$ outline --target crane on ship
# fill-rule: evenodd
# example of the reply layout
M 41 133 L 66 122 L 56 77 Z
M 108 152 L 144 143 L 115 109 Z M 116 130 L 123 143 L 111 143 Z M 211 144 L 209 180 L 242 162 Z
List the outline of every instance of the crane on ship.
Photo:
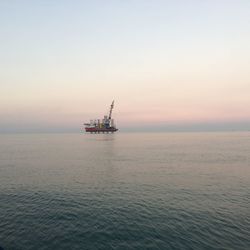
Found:
M 111 117 L 114 106 L 114 99 L 110 107 L 109 116 L 109 120 L 111 120 Z

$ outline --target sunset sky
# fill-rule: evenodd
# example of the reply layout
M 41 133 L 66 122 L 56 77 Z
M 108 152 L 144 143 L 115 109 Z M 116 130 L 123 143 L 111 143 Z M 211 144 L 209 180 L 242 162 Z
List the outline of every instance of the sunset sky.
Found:
M 250 129 L 250 0 L 176 0 L 148 0 L 50 1 L 17 1 L 1 0 L 0 5 L 0 132 L 59 131 L 79 131 L 82 124 L 90 119 L 102 117 L 107 112 L 112 100 L 115 99 L 115 118 L 118 127 L 131 130 L 139 128 L 164 129 L 194 128 L 198 129 Z

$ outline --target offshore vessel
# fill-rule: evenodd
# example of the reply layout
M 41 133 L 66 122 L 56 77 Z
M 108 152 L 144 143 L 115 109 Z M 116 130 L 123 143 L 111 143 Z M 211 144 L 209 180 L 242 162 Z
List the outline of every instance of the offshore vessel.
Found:
M 105 115 L 103 119 L 92 120 L 91 119 L 89 123 L 85 123 L 85 130 L 86 132 L 95 133 L 113 133 L 119 130 L 115 127 L 114 119 L 112 119 L 112 113 L 114 106 L 114 101 L 113 101 L 110 107 L 109 114 L 108 116 Z

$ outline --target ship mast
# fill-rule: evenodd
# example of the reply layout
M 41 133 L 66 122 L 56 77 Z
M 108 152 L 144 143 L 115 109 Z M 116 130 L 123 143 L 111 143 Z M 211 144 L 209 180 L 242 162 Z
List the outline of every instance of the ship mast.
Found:
M 108 119 L 111 120 L 112 111 L 114 107 L 114 99 L 113 101 L 110 108 L 109 115 Z

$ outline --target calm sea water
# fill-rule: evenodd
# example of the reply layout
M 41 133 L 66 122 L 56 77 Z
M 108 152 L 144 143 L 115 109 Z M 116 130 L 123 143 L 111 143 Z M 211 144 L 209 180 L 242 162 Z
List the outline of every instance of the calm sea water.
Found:
M 59 134 L 0 135 L 0 246 L 6 250 L 41 250 L 50 249 L 54 250 L 95 249 L 200 249 L 250 250 L 250 133 L 235 133 L 119 133 L 111 135 Z

